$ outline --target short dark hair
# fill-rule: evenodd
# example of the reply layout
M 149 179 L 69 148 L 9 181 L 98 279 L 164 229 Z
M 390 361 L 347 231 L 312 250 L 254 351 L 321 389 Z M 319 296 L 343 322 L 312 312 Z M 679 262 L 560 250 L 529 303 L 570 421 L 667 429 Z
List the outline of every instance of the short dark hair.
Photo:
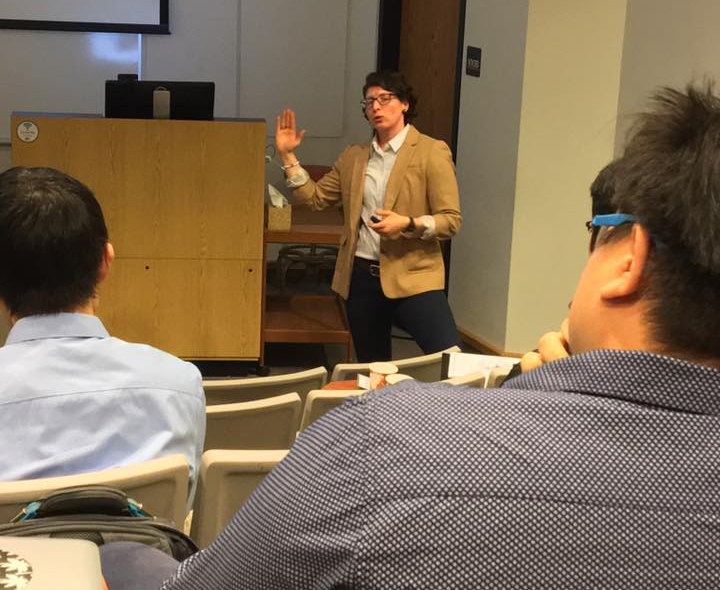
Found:
M 636 215 L 653 240 L 653 247 L 646 266 L 644 293 L 650 303 L 649 316 L 652 337 L 668 353 L 690 359 L 712 359 L 720 357 L 720 213 L 720 99 L 714 95 L 712 82 L 699 86 L 689 85 L 684 93 L 670 88 L 663 88 L 653 97 L 651 109 L 639 117 L 619 164 L 613 202 L 615 211 Z
M 612 201 L 614 194 L 618 164 L 619 160 L 613 160 L 600 171 L 590 186 L 590 192 L 592 203 L 592 216 L 614 213 L 614 207 Z
M 412 87 L 406 80 L 401 72 L 385 70 L 372 72 L 367 75 L 365 83 L 362 90 L 363 100 L 369 87 L 377 86 L 389 91 L 396 95 L 399 100 L 408 102 L 409 107 L 404 114 L 404 120 L 406 124 L 411 123 L 417 115 L 417 105 L 418 99 Z M 363 115 L 367 118 L 366 110 L 363 110 Z
M 617 159 L 606 166 L 600 171 L 591 185 L 590 192 L 592 202 L 591 219 L 598 215 L 610 214 L 614 212 L 614 206 L 612 202 L 615 188 L 617 169 Z M 600 235 L 600 226 L 593 226 L 588 221 L 588 228 L 590 232 L 589 252 L 593 253 Z M 618 228 L 613 228 L 613 231 L 619 232 L 623 229 L 622 226 Z M 607 242 L 607 231 L 605 236 L 600 242 Z
M 0 174 L 0 297 L 11 313 L 20 317 L 68 311 L 87 302 L 94 295 L 108 237 L 107 230 L 101 209 L 91 190 L 70 176 L 51 168 L 14 167 Z

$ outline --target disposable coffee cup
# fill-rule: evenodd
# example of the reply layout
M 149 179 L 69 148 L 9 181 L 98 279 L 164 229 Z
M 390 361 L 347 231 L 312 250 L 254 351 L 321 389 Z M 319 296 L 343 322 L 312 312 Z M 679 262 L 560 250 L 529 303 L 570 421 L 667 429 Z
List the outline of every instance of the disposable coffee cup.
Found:
M 394 374 L 390 374 L 385 377 L 386 384 L 391 385 L 407 380 L 413 380 L 413 377 L 405 374 L 396 373 Z
M 369 364 L 370 378 L 370 389 L 375 389 L 383 386 L 387 384 L 386 379 L 388 376 L 398 372 L 397 366 L 391 363 L 383 362 L 375 362 Z

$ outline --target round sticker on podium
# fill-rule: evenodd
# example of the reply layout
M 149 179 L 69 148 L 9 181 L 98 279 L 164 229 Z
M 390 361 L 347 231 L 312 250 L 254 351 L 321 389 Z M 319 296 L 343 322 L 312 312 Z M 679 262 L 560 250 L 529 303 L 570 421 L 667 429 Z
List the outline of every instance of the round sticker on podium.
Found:
M 34 142 L 37 138 L 39 134 L 39 130 L 35 123 L 28 121 L 23 121 L 18 125 L 17 130 L 17 136 L 21 141 L 26 142 Z

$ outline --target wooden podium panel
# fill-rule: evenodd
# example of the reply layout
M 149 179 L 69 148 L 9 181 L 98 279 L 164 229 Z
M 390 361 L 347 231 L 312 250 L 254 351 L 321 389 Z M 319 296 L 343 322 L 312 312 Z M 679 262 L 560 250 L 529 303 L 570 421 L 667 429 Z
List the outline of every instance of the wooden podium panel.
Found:
M 13 129 L 23 120 L 37 124 L 39 138 L 27 144 L 13 137 L 12 156 L 14 165 L 54 167 L 81 180 L 93 190 L 103 209 L 117 254 L 124 257 L 181 258 L 262 258 L 263 236 L 264 154 L 265 122 L 221 121 L 190 121 L 111 119 L 99 117 L 13 116 Z
M 100 290 L 99 315 L 111 333 L 129 341 L 147 342 L 152 334 L 153 345 L 182 357 L 200 359 L 238 358 L 257 359 L 260 355 L 260 329 L 261 293 L 262 261 L 220 260 L 116 259 L 105 285 Z M 123 305 L 119 306 L 113 303 L 123 300 Z M 236 354 L 227 355 L 230 350 Z
M 19 113 L 12 117 L 12 130 L 25 120 L 37 125 L 37 139 L 26 143 L 13 136 L 12 155 L 13 165 L 55 167 L 86 183 L 94 192 L 103 210 L 117 257 L 106 286 L 101 288 L 102 301 L 99 314 L 111 334 L 124 339 L 148 343 L 185 358 L 259 359 L 260 355 L 260 322 L 262 291 L 264 165 L 265 122 L 236 120 L 196 121 L 113 119 L 91 116 L 68 116 Z

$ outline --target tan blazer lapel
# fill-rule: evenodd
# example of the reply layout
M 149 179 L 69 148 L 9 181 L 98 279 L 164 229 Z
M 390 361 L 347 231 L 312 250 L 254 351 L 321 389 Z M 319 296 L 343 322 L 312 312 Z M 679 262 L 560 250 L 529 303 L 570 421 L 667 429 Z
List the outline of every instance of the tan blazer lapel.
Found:
M 407 168 L 412 158 L 412 155 L 419 138 L 419 132 L 411 125 L 402 146 L 399 151 L 388 182 L 384 199 L 384 209 L 388 210 L 392 210 L 396 201 L 399 190 L 405 177 Z
M 359 223 L 361 214 L 364 195 L 364 180 L 370 151 L 370 144 L 364 146 L 353 163 L 351 182 L 349 221 L 351 231 L 355 232 Z

